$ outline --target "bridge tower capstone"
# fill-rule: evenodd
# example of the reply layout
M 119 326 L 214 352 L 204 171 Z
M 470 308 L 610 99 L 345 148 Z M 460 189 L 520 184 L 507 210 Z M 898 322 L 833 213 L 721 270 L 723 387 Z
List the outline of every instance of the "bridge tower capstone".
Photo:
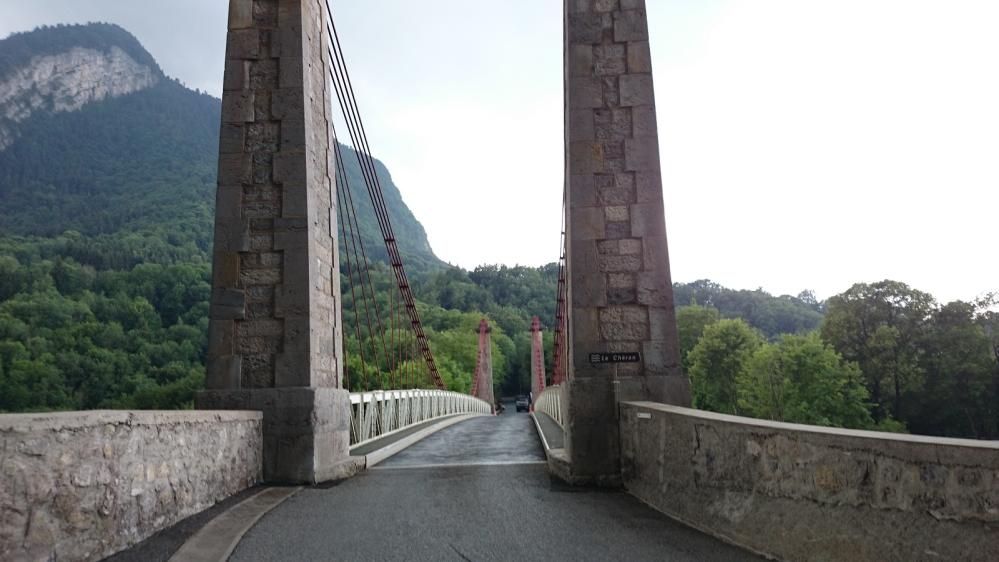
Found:
M 318 482 L 344 476 L 354 470 L 349 458 L 349 393 L 342 388 L 341 307 L 334 184 L 335 164 L 329 124 L 332 101 L 328 75 L 327 15 L 323 0 L 230 0 L 220 142 L 206 390 L 197 396 L 198 408 L 259 410 L 263 412 L 264 478 L 273 482 Z
M 532 321 L 531 330 L 532 345 L 531 360 L 531 383 L 532 399 L 536 401 L 545 387 L 545 371 L 542 329 L 539 317 L 534 316 Z
M 572 482 L 617 485 L 620 479 L 620 451 L 617 415 L 619 401 L 644 400 L 680 405 L 690 405 L 689 381 L 681 372 L 667 243 L 647 15 L 644 0 L 565 0 L 564 12 L 567 268 L 569 308 L 569 380 L 565 390 L 567 477 Z

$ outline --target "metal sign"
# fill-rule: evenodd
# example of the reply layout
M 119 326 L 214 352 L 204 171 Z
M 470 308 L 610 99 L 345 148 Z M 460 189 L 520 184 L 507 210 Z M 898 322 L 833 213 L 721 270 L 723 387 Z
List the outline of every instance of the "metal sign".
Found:
M 619 363 L 636 363 L 641 361 L 641 355 L 637 352 L 624 352 L 622 353 L 589 353 L 589 360 L 592 365 Z

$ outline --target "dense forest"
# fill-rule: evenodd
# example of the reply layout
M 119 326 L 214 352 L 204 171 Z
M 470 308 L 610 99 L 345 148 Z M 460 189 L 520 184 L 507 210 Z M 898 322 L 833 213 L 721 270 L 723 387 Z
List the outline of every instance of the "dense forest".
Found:
M 185 408 L 204 382 L 219 101 L 166 78 L 147 91 L 91 104 L 77 112 L 35 116 L 20 125 L 20 139 L 0 154 L 0 412 L 108 408 Z M 733 290 L 704 280 L 674 284 L 683 366 L 692 378 L 695 406 L 722 412 L 803 423 L 981 438 L 999 438 L 999 323 L 994 299 L 940 304 L 927 294 L 893 281 L 858 285 L 821 303 L 807 290 L 796 296 L 773 296 L 762 290 Z M 385 166 L 378 162 L 378 172 L 428 337 L 446 384 L 453 390 L 468 391 L 475 362 L 479 319 L 491 321 L 495 391 L 506 396 L 529 389 L 531 317 L 541 317 L 549 372 L 557 274 L 555 263 L 540 267 L 481 266 L 471 271 L 448 266 L 434 255 L 422 227 L 407 207 Z M 353 391 L 401 380 L 414 361 L 403 353 L 384 353 L 400 360 L 377 362 L 381 335 L 365 331 L 342 274 L 348 382 Z M 130 53 L 140 46 L 121 28 L 100 25 L 53 28 L 0 41 L 0 74 L 32 55 L 80 45 L 122 45 Z M 395 326 L 394 281 L 368 197 L 355 193 L 360 233 L 369 252 L 377 322 Z M 363 186 L 354 152 L 342 146 L 350 184 Z
M 696 305 L 684 307 L 677 312 L 684 368 L 692 380 L 694 406 L 712 411 L 783 421 L 842 427 L 988 439 L 999 439 L 999 316 L 995 294 L 970 302 L 957 301 L 941 305 L 930 295 L 899 282 L 889 280 L 855 286 L 821 304 L 825 315 L 816 331 L 771 337 L 743 318 L 724 318 L 716 307 Z

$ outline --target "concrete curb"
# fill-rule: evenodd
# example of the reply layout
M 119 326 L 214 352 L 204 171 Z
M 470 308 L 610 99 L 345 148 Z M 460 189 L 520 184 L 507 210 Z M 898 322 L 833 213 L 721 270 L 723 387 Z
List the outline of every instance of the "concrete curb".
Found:
M 549 473 L 557 477 L 566 482 L 573 483 L 573 478 L 571 472 L 571 464 L 564 448 L 551 448 L 549 443 L 534 412 L 531 413 L 532 420 L 541 439 L 545 452 Z
M 263 490 L 217 516 L 191 537 L 179 548 L 169 560 L 171 562 L 224 562 L 228 559 L 244 535 L 268 512 L 299 491 L 302 487 L 274 487 Z
M 530 414 L 536 430 L 540 436 L 545 452 L 547 458 L 549 454 L 551 448 L 537 419 L 536 414 L 532 409 Z
M 486 416 L 488 414 L 465 414 L 443 418 L 440 422 L 429 426 L 406 437 L 374 451 L 364 456 L 366 468 L 370 468 L 425 438 L 441 430 L 463 421 L 482 416 Z

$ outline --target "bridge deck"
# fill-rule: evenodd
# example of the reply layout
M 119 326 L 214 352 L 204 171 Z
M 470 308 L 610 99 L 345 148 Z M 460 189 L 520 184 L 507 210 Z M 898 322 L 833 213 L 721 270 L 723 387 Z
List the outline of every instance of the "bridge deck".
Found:
M 471 419 L 441 431 L 367 471 L 334 487 L 305 489 L 265 516 L 243 539 L 230 559 L 236 561 L 285 560 L 458 560 L 563 559 L 586 560 L 756 560 L 744 552 L 670 520 L 625 493 L 571 488 L 549 477 L 539 441 L 529 415 L 508 412 L 499 416 Z

